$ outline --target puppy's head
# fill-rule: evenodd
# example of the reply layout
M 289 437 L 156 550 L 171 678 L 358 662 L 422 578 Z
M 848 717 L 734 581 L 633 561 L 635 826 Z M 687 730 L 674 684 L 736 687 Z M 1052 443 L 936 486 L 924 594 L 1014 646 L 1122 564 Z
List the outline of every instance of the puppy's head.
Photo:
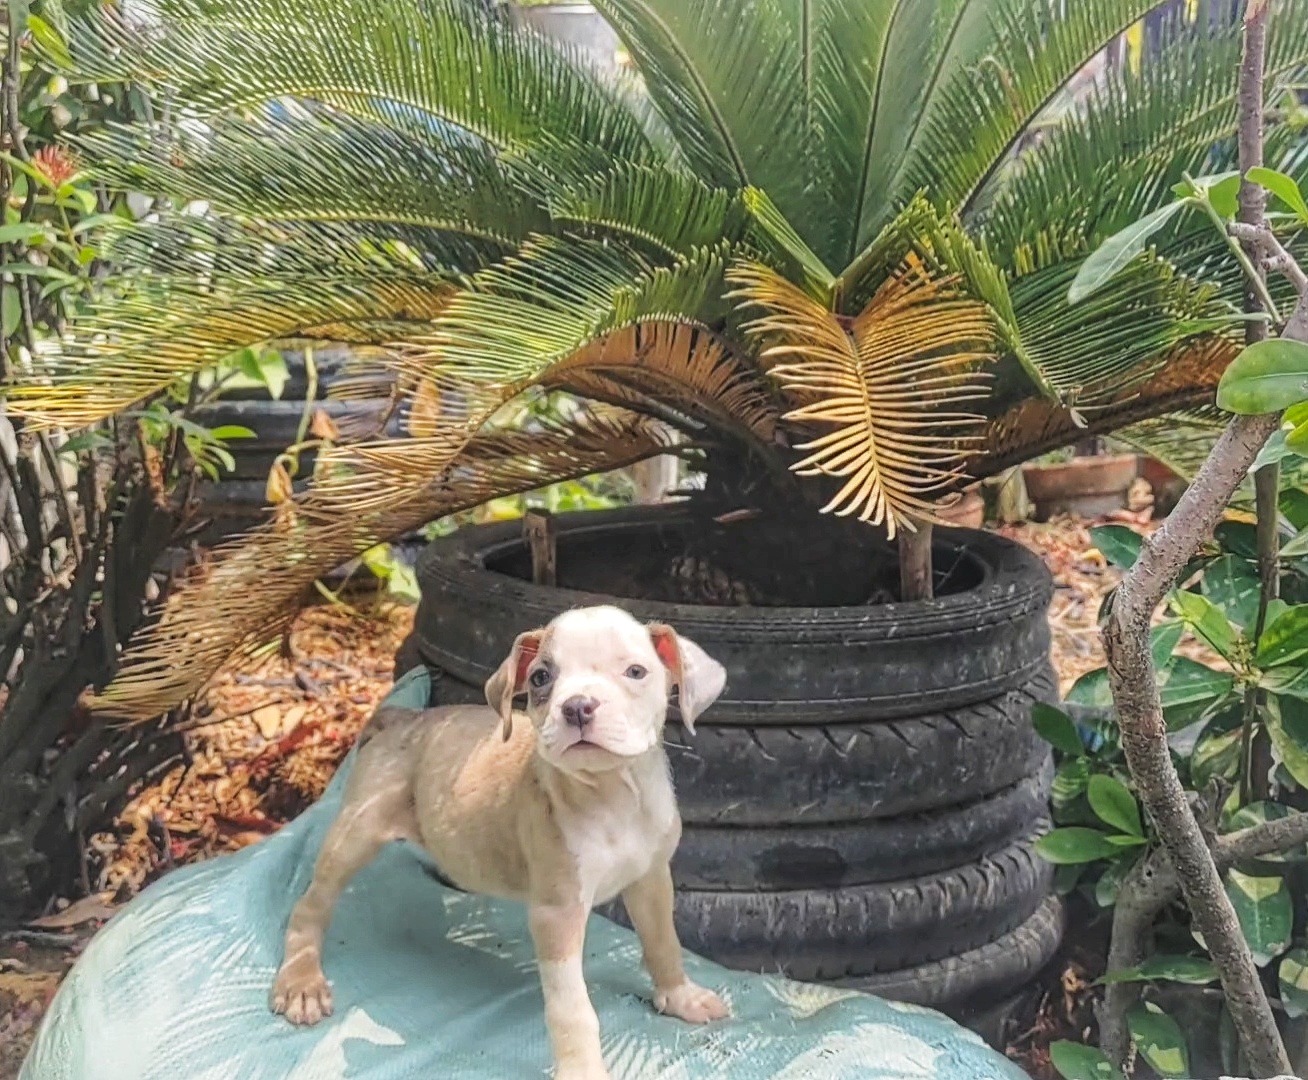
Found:
M 725 670 L 698 646 L 664 624 L 643 625 L 616 607 L 593 607 L 565 612 L 544 628 L 519 635 L 507 659 L 485 685 L 487 700 L 503 719 L 505 739 L 510 735 L 514 697 L 526 695 L 528 714 L 537 730 L 540 752 L 549 762 L 571 772 L 606 770 L 650 750 L 660 743 L 670 694 L 675 687 L 683 723 L 693 733 L 695 719 L 720 695 L 725 683 Z

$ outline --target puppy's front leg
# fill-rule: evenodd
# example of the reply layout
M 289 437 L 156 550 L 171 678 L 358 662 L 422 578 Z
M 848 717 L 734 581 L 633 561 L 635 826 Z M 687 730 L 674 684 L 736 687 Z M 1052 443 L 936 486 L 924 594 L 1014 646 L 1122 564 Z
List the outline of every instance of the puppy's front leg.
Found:
M 654 983 L 654 1004 L 658 1011 L 692 1023 L 703 1023 L 728 1016 L 730 1011 L 717 994 L 690 981 L 685 975 L 681 948 L 673 921 L 674 892 L 669 863 L 661 863 L 623 892 L 623 900 L 632 923 L 641 941 L 645 963 Z
M 584 978 L 582 962 L 585 928 L 589 911 L 583 903 L 571 904 L 533 904 L 529 910 L 529 924 L 536 950 L 545 1007 L 545 1018 L 556 1066 L 555 1080 L 610 1080 L 610 1075 L 602 1060 L 598 1018 L 589 997 Z

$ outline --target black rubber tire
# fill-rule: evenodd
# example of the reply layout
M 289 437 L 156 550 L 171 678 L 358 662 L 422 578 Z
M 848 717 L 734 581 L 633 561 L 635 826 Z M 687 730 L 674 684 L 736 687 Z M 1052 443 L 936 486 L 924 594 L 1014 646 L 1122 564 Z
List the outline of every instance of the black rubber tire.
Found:
M 836 825 L 911 815 L 965 804 L 996 794 L 1041 773 L 1051 759 L 1050 749 L 1029 724 L 1032 704 L 1056 699 L 1056 681 L 1048 664 L 1033 680 L 988 702 L 933 714 L 879 723 L 743 727 L 701 723 L 692 737 L 676 722 L 669 723 L 665 739 L 683 820 L 688 826 L 777 827 Z M 483 703 L 483 691 L 441 671 L 433 683 L 433 704 Z
M 932 874 L 991 855 L 1026 833 L 1033 822 L 1045 816 L 1054 767 L 1049 761 L 1039 775 L 1026 778 L 996 794 L 957 807 L 899 818 L 806 826 L 751 827 L 686 825 L 672 863 L 678 889 L 753 892 L 764 890 L 827 889 L 856 886 Z
M 692 738 L 677 723 L 668 724 L 666 740 L 684 821 L 694 824 L 771 825 L 832 824 L 903 816 L 966 803 L 993 794 L 1039 772 L 1050 758 L 1050 750 L 1029 723 L 1032 704 L 1053 699 L 1057 691 L 1052 670 L 1046 666 L 1032 680 L 991 700 L 955 709 L 878 723 L 807 725 L 797 718 L 788 726 L 739 727 L 701 724 Z
M 831 890 L 811 889 L 755 893 L 682 890 L 676 895 L 675 920 L 683 946 L 734 969 L 783 971 L 797 980 L 825 982 L 902 968 L 957 955 L 998 939 L 1031 917 L 1050 891 L 1054 867 L 1034 853 L 1034 841 L 1048 829 L 1048 822 L 1042 819 L 1023 838 L 1000 851 L 967 865 L 912 879 Z M 624 921 L 615 904 L 605 911 Z
M 424 599 L 415 622 L 424 659 L 470 685 L 481 685 L 498 666 L 516 633 L 544 624 L 564 609 L 598 603 L 618 603 L 640 619 L 667 622 L 703 647 L 728 669 L 727 688 L 700 723 L 792 726 L 875 721 L 945 711 L 986 701 L 1026 684 L 1048 667 L 1049 635 L 1045 614 L 1053 589 L 1050 574 L 1036 555 L 1007 538 L 974 530 L 938 529 L 935 546 L 938 565 L 963 565 L 977 586 L 926 602 L 836 607 L 721 607 L 624 599 L 572 589 L 543 587 L 487 568 L 487 560 L 524 552 L 520 523 L 510 522 L 463 529 L 429 545 L 416 568 Z M 560 515 L 555 519 L 563 575 L 570 545 L 601 542 L 615 548 L 638 535 L 658 534 L 672 544 L 691 526 L 690 512 L 676 505 Z M 697 520 L 696 529 L 724 528 Z
M 1010 993 L 1037 974 L 1056 953 L 1061 943 L 1065 922 L 1063 903 L 1058 897 L 1047 898 L 1027 920 L 992 942 L 948 958 L 898 970 L 838 980 L 835 985 L 868 992 L 883 998 L 929 1007 L 940 1007 L 963 1001 L 973 1002 L 982 996 L 997 998 Z

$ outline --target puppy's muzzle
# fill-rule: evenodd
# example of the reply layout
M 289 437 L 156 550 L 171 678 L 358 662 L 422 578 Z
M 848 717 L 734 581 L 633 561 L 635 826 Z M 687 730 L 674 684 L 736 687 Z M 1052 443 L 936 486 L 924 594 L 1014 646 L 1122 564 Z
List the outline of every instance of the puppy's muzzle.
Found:
M 594 720 L 595 712 L 599 703 L 593 698 L 582 696 L 574 696 L 561 703 L 560 710 L 563 718 L 568 725 L 582 731 Z

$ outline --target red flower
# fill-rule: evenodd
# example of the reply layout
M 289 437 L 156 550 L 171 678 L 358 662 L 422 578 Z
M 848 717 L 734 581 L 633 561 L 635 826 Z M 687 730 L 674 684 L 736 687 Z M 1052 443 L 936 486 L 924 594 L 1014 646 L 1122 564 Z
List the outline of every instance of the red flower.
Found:
M 76 175 L 80 169 L 80 163 L 76 156 L 62 147 L 53 145 L 44 147 L 33 154 L 30 165 L 53 186 L 59 187 Z

